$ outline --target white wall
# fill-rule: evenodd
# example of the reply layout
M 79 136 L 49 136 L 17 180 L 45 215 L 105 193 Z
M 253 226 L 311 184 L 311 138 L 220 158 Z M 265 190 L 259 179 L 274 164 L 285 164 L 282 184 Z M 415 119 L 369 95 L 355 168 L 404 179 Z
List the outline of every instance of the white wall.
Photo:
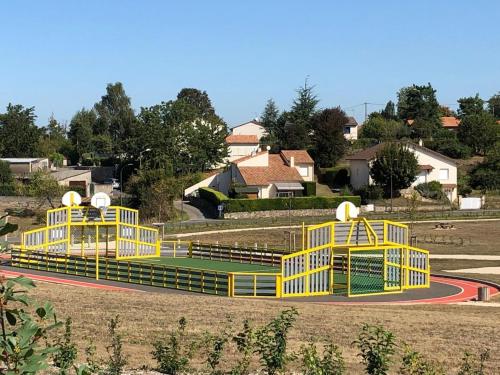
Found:
M 312 164 L 300 163 L 295 163 L 295 167 L 299 172 L 304 181 L 314 181 L 314 168 Z M 303 175 L 302 171 L 306 171 L 307 169 L 307 175 Z
M 259 140 L 265 135 L 267 134 L 267 133 L 264 127 L 253 122 L 249 122 L 247 123 L 239 126 L 232 129 L 232 134 L 237 135 L 256 135 Z
M 359 125 L 354 127 L 350 127 L 350 133 L 348 134 L 344 134 L 345 139 L 350 140 L 357 140 L 358 138 L 358 133 Z
M 208 177 L 196 184 L 189 187 L 184 190 L 184 196 L 190 196 L 196 193 L 200 187 L 209 187 L 219 191 L 226 195 L 228 194 L 231 181 L 231 174 L 229 170 Z
M 349 160 L 350 168 L 350 182 L 354 189 L 358 189 L 363 186 L 367 185 L 371 183 L 371 179 L 369 173 L 369 163 L 365 160 Z
M 242 157 L 251 155 L 253 153 L 258 151 L 259 145 L 257 144 L 232 144 L 228 146 L 229 155 L 228 160 L 228 161 L 232 161 L 238 159 Z
M 260 154 L 256 156 L 243 161 L 238 163 L 238 166 L 243 167 L 267 167 L 269 164 L 269 155 L 267 151 L 265 151 Z

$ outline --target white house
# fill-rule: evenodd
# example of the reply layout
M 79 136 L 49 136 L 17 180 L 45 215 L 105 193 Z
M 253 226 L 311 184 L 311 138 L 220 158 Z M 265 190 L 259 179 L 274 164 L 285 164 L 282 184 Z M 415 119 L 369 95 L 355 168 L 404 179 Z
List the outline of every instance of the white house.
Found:
M 344 137 L 348 140 L 356 140 L 358 139 L 358 135 L 359 125 L 354 117 L 348 117 L 349 121 L 344 125 L 343 134 L 344 132 Z
M 228 145 L 229 156 L 227 161 L 231 162 L 242 157 L 251 155 L 259 151 L 259 147 L 260 139 L 267 134 L 266 130 L 256 119 L 236 126 L 231 129 L 231 134 L 226 138 L 226 142 Z
M 266 130 L 257 119 L 252 120 L 236 126 L 231 129 L 231 135 L 255 135 L 259 141 L 264 136 L 268 134 Z
M 232 134 L 226 137 L 226 142 L 228 145 L 229 156 L 228 161 L 230 162 L 239 158 L 250 155 L 257 152 L 259 148 L 259 139 L 256 135 Z
M 457 198 L 457 165 L 454 160 L 437 152 L 416 144 L 410 143 L 405 144 L 415 155 L 419 164 L 419 173 L 416 180 L 411 186 L 432 181 L 438 181 L 442 184 L 443 190 L 450 201 L 454 202 Z M 373 181 L 369 173 L 371 165 L 376 158 L 377 153 L 385 146 L 385 142 L 358 152 L 346 158 L 350 166 L 350 182 L 353 188 L 357 189 L 363 186 L 373 184 Z
M 270 198 L 293 195 L 302 195 L 302 181 L 314 181 L 314 162 L 306 150 L 284 150 L 279 154 L 271 154 L 267 151 L 258 152 L 233 161 L 228 169 L 224 171 L 209 177 L 197 184 L 192 186 L 185 190 L 185 196 L 193 194 L 201 187 L 211 187 L 228 195 L 231 185 L 236 186 L 250 198 Z

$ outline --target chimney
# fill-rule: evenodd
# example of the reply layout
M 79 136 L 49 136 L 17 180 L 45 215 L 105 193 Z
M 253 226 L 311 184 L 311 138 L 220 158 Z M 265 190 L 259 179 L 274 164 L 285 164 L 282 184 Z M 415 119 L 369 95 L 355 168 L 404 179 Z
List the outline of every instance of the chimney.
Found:
M 423 147 L 423 140 L 421 139 L 419 139 L 418 145 L 421 147 Z
M 294 156 L 291 156 L 290 159 L 290 167 L 293 167 L 291 168 L 295 167 L 295 161 Z

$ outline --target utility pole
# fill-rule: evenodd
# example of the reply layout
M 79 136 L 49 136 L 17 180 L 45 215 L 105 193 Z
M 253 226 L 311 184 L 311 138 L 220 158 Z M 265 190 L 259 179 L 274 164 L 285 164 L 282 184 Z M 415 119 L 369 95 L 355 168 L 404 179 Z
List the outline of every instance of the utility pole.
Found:
M 370 104 L 366 102 L 362 103 L 364 104 L 364 114 L 365 112 L 364 118 L 365 123 L 367 119 L 367 105 Z

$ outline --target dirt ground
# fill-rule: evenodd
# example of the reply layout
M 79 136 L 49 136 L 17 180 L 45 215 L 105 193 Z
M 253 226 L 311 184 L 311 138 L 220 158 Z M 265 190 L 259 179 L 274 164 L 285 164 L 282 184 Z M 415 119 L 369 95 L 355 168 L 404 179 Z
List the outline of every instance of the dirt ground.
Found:
M 116 292 L 40 283 L 33 293 L 38 300 L 49 300 L 53 302 L 60 319 L 71 316 L 73 320 L 75 339 L 81 354 L 91 339 L 97 345 L 99 356 L 104 357 L 109 338 L 106 332 L 107 320 L 119 314 L 121 322 L 121 332 L 124 337 L 124 350 L 128 358 L 130 368 L 155 365 L 150 356 L 152 342 L 166 336 L 175 326 L 180 317 L 185 317 L 188 322 L 187 331 L 190 336 L 200 337 L 204 332 L 219 333 L 228 325 L 226 317 L 231 317 L 233 330 L 239 332 L 246 317 L 255 325 L 262 325 L 285 308 L 295 306 L 301 314 L 291 332 L 289 343 L 291 350 L 298 351 L 300 346 L 311 340 L 318 342 L 331 340 L 342 348 L 350 374 L 360 373 L 361 369 L 355 349 L 351 345 L 363 323 L 381 324 L 395 334 L 401 344 L 402 339 L 428 357 L 442 364 L 448 373 L 454 373 L 464 350 L 476 351 L 483 347 L 492 349 L 489 370 L 500 368 L 500 308 L 448 305 L 382 306 L 336 306 L 325 304 L 303 303 L 290 303 L 284 301 L 245 300 L 197 295 L 144 293 L 140 292 Z M 230 363 L 235 352 L 232 346 L 225 359 Z M 199 352 L 194 362 L 202 360 L 206 354 Z M 293 363 L 291 369 L 297 368 L 299 363 Z

